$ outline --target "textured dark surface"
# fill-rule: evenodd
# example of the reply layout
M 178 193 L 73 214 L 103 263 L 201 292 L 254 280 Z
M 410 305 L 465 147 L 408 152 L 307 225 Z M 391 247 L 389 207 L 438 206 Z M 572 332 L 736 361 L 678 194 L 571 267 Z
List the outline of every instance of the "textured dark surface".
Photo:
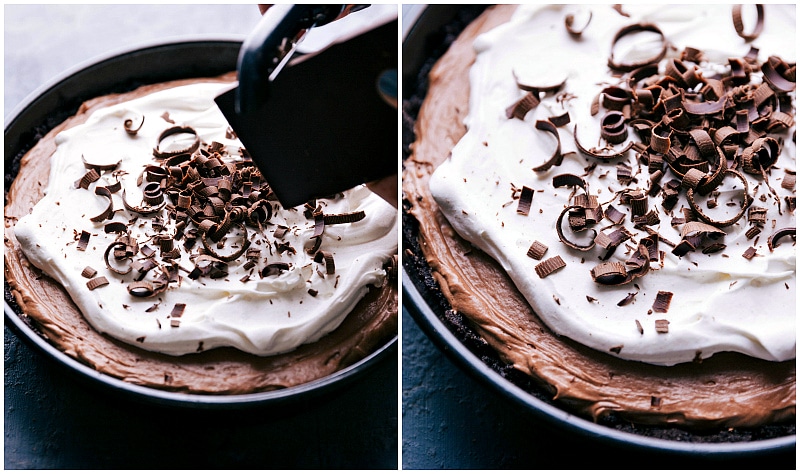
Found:
M 374 468 L 393 469 L 398 467 L 398 386 L 397 351 L 390 352 L 374 369 L 343 389 L 311 402 L 274 410 L 251 410 L 244 412 L 213 412 L 168 408 L 126 400 L 74 377 L 19 339 L 8 327 L 4 332 L 4 468 L 9 469 L 205 468 Z M 53 78 L 94 57 L 162 39 L 193 38 L 200 34 L 246 35 L 260 18 L 256 5 L 185 5 L 93 5 L 75 6 L 49 5 L 30 6 L 22 5 L 4 6 L 5 110 L 6 117 L 32 92 Z

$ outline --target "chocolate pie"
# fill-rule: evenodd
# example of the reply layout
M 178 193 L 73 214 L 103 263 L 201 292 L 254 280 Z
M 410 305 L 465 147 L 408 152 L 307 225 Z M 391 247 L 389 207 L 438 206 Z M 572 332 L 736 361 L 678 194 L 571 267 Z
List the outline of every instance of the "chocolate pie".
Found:
M 795 411 L 795 127 L 794 50 L 783 39 L 794 35 L 794 6 L 758 8 L 758 25 L 751 32 L 741 24 L 741 6 L 493 6 L 473 18 L 420 82 L 419 93 L 405 103 L 409 139 L 404 168 L 404 266 L 426 289 L 455 333 L 507 378 L 573 413 L 622 428 L 653 427 L 720 433 L 777 426 L 773 436 L 793 432 Z
M 99 371 L 132 383 L 170 391 L 210 394 L 252 393 L 295 386 L 335 373 L 374 352 L 397 334 L 396 210 L 363 186 L 291 209 L 282 208 L 212 100 L 235 79 L 232 73 L 222 77 L 186 80 L 144 86 L 127 93 L 104 96 L 85 102 L 75 114 L 45 134 L 6 171 L 14 179 L 7 191 L 5 213 L 5 261 L 6 297 L 29 324 L 58 349 Z

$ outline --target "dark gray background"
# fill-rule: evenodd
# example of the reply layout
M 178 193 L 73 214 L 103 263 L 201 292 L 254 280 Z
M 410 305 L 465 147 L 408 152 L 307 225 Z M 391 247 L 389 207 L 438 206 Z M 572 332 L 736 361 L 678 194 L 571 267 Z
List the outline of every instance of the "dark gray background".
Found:
M 375 369 L 348 387 L 312 402 L 277 410 L 222 413 L 167 408 L 132 402 L 84 383 L 28 346 L 6 327 L 4 333 L 4 362 L 5 370 L 4 465 L 5 469 L 186 468 L 375 468 L 394 469 L 398 467 L 398 351 L 389 354 Z M 261 18 L 256 5 L 185 5 L 38 5 L 5 5 L 4 10 L 4 114 L 6 118 L 35 89 L 87 60 L 160 39 L 194 37 L 201 34 L 246 35 Z

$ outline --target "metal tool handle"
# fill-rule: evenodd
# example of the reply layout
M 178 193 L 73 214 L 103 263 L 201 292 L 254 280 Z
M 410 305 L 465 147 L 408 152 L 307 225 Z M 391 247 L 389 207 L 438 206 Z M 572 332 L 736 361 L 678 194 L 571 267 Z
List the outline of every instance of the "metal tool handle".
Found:
M 351 12 L 363 9 L 367 5 L 275 5 L 270 7 L 264 14 L 262 19 L 245 41 L 240 51 L 237 65 L 239 85 L 236 100 L 237 113 L 244 113 L 257 108 L 264 102 L 269 92 L 268 83 L 280 70 L 290 58 L 297 44 L 308 29 L 326 24 Z

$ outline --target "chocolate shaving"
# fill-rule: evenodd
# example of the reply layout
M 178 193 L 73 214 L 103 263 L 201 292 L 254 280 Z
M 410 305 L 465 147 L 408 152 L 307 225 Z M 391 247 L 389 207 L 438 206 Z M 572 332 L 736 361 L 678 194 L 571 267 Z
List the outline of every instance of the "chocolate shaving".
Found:
M 586 190 L 587 188 L 587 184 L 585 180 L 579 176 L 572 174 L 561 174 L 553 177 L 552 183 L 555 188 L 558 188 L 568 186 L 579 186 Z
M 652 307 L 653 311 L 657 313 L 665 313 L 668 311 L 673 295 L 673 293 L 666 291 L 658 291 L 658 292 Z M 657 320 L 656 323 L 656 328 L 657 332 L 667 332 L 666 327 L 669 323 L 665 320 Z M 663 321 L 666 323 L 664 331 L 659 331 L 659 321 Z
M 527 256 L 536 260 L 540 260 L 544 255 L 548 249 L 546 245 L 538 241 L 534 241 L 529 248 L 527 252 Z
M 685 173 L 681 182 L 681 187 L 685 189 L 696 189 L 699 184 L 706 176 L 704 172 L 700 170 L 695 168 L 691 168 Z
M 744 29 L 744 25 L 742 17 L 742 9 L 743 5 L 737 5 L 732 6 L 732 20 L 737 34 L 746 41 L 752 41 L 758 37 L 763 30 L 764 22 L 764 10 L 763 5 L 759 4 L 755 5 L 757 13 L 757 21 L 750 33 L 745 33 Z
M 544 278 L 556 271 L 566 266 L 566 264 L 561 257 L 557 255 L 541 262 L 535 266 L 535 270 L 537 274 L 540 278 Z
M 795 77 L 787 78 L 782 75 L 778 70 L 778 66 L 782 68 L 785 64 L 782 60 L 772 55 L 769 59 L 762 64 L 761 68 L 765 81 L 775 90 L 786 93 L 793 91 L 796 85 Z
M 748 222 L 759 226 L 763 226 L 766 222 L 767 209 L 762 207 L 756 206 L 751 206 L 748 210 Z
M 245 253 L 251 245 L 251 241 L 248 237 L 248 233 L 244 223 L 239 223 L 239 225 L 241 240 L 238 250 L 231 254 L 226 256 L 221 255 L 217 252 L 212 247 L 208 242 L 207 237 L 208 233 L 201 233 L 201 240 L 205 249 L 210 255 L 219 260 L 225 262 L 229 262 L 235 260 Z
M 556 138 L 556 147 L 550 158 L 546 160 L 543 164 L 533 168 L 533 171 L 537 172 L 543 172 L 548 170 L 552 167 L 561 165 L 564 156 L 561 152 L 561 142 L 559 133 L 557 127 L 551 122 L 547 120 L 537 120 L 535 124 L 536 129 L 551 133 Z
M 646 214 L 648 207 L 648 199 L 647 195 L 642 194 L 635 196 L 631 196 L 629 202 L 631 209 L 631 215 L 635 217 L 636 216 L 642 216 Z
M 595 282 L 605 285 L 618 285 L 627 282 L 628 273 L 624 264 L 616 261 L 607 261 L 599 264 L 590 270 L 590 274 Z
M 228 267 L 227 263 L 211 255 L 200 255 L 195 261 L 195 268 L 187 275 L 192 279 L 197 279 L 202 276 L 208 277 L 212 279 L 218 279 L 228 276 Z
M 327 274 L 335 274 L 335 265 L 333 256 L 330 252 L 324 251 L 320 251 L 315 254 L 314 261 L 317 263 L 325 263 L 326 271 Z
M 624 228 L 619 228 L 608 234 L 601 232 L 597 234 L 594 240 L 599 247 L 606 249 L 606 253 L 601 258 L 601 260 L 606 260 L 611 257 L 617 248 L 623 243 L 631 238 L 632 234 Z
M 325 217 L 322 212 L 314 213 L 314 220 L 315 222 L 314 227 L 314 231 L 312 237 L 316 238 L 320 238 L 320 236 L 324 233 L 325 223 Z
M 167 204 L 165 200 L 162 200 L 161 203 L 153 206 L 136 206 L 129 203 L 128 204 L 126 192 L 127 191 L 123 190 L 122 198 L 124 207 L 129 211 L 144 215 L 148 215 L 153 214 L 159 211 L 164 208 Z
M 77 181 L 75 183 L 75 187 L 78 188 L 88 189 L 90 184 L 100 179 L 100 175 L 95 168 L 91 168 Z
M 583 32 L 588 26 L 592 19 L 592 12 L 593 11 L 589 10 L 588 17 L 584 25 L 576 28 L 574 25 L 575 19 L 575 15 L 572 13 L 567 14 L 564 19 L 565 23 L 565 27 L 570 35 L 576 38 L 580 37 Z
M 649 23 L 637 23 L 621 28 L 615 35 L 612 41 L 611 50 L 611 54 L 608 60 L 608 66 L 612 69 L 627 72 L 649 65 L 657 63 L 666 55 L 667 49 L 667 42 L 663 33 L 657 25 Z M 630 62 L 624 62 L 616 61 L 614 57 L 614 47 L 620 39 L 630 34 L 640 32 L 653 32 L 660 36 L 661 40 L 661 46 L 659 52 L 653 56 L 640 61 Z
M 509 119 L 516 118 L 522 121 L 529 111 L 535 108 L 539 105 L 540 101 L 538 97 L 538 92 L 533 92 L 529 91 L 521 98 L 506 109 L 506 117 Z
M 731 169 L 725 169 L 724 174 L 730 174 L 738 178 L 743 184 L 743 200 L 741 208 L 736 215 L 728 219 L 720 221 L 715 220 L 705 214 L 697 203 L 694 198 L 694 189 L 688 189 L 686 193 L 687 199 L 691 209 L 702 221 L 717 227 L 726 227 L 734 224 L 742 217 L 753 200 L 749 193 L 749 188 L 747 179 L 737 170 Z
M 633 302 L 638 292 L 634 292 L 636 293 L 628 293 L 627 296 L 617 303 L 617 306 L 625 306 Z
M 621 223 L 624 219 L 626 214 L 616 209 L 613 205 L 609 205 L 605 210 L 605 216 L 613 223 L 617 225 Z
M 548 120 L 552 123 L 557 127 L 562 127 L 570 123 L 571 119 L 568 111 L 565 111 L 563 114 L 549 117 Z
M 761 233 L 761 229 L 762 228 L 755 225 L 746 230 L 748 231 L 743 234 L 747 237 L 747 240 L 751 240 L 754 237 Z
M 618 144 L 623 142 L 629 137 L 624 115 L 620 112 L 612 110 L 606 113 L 601 120 L 601 137 L 611 144 Z
M 104 229 L 105 233 L 123 233 L 127 231 L 127 224 L 120 222 L 112 222 L 105 224 Z
M 692 242 L 686 239 L 683 239 L 674 247 L 671 253 L 677 256 L 681 257 L 685 255 L 691 251 L 695 251 L 696 247 Z
M 142 127 L 144 123 L 145 117 L 141 115 L 141 119 L 137 125 L 134 129 L 135 123 L 134 119 L 130 118 L 125 119 L 123 124 L 126 133 L 131 136 L 135 136 Z
M 91 267 L 90 266 L 86 266 L 81 272 L 81 276 L 85 278 L 90 278 L 94 277 L 97 273 L 97 271 Z
M 702 249 L 702 253 L 705 254 L 709 254 L 716 253 L 725 249 L 727 245 L 720 243 L 714 243 L 712 244 L 707 246 Z
M 111 171 L 116 169 L 120 165 L 121 159 L 112 164 L 100 165 L 87 162 L 83 155 L 81 156 L 85 169 L 95 169 L 99 173 L 106 171 Z
M 778 141 L 771 137 L 764 137 L 755 140 L 750 147 L 745 148 L 742 153 L 742 170 L 747 173 L 751 174 L 760 175 L 764 172 L 769 170 L 777 161 L 780 151 Z
M 353 212 L 349 213 L 337 214 L 328 214 L 324 215 L 324 221 L 325 225 L 331 225 L 357 222 L 365 218 L 365 211 L 360 210 Z
M 782 180 L 781 185 L 782 189 L 793 190 L 796 185 L 796 172 L 790 172 L 789 170 L 785 170 L 785 174 Z
M 109 256 L 113 250 L 115 253 L 115 259 L 120 260 L 128 259 L 124 255 L 126 254 L 128 245 L 124 242 L 120 241 L 115 241 L 108 246 L 104 253 L 104 261 L 108 269 L 115 273 L 123 275 L 128 273 L 133 269 L 130 265 L 125 269 L 121 269 L 117 268 L 110 263 Z M 117 254 L 115 250 L 122 250 L 123 258 L 116 258 Z
M 626 111 L 629 107 L 632 101 L 630 93 L 626 90 L 617 86 L 611 86 L 601 90 L 601 104 L 607 109 L 621 113 Z M 624 113 L 622 118 L 626 118 Z
M 145 203 L 151 206 L 157 205 L 163 202 L 164 200 L 163 192 L 160 183 L 153 182 L 145 186 L 143 190 L 143 194 Z
M 564 235 L 562 225 L 563 217 L 573 210 L 583 210 L 583 207 L 579 206 L 569 206 L 562 211 L 557 220 L 556 231 L 561 242 L 573 249 L 581 251 L 587 251 L 595 246 L 595 242 L 594 238 L 598 235 L 596 231 L 592 230 L 593 234 L 590 243 L 582 246 L 569 241 Z
M 273 236 L 278 239 L 283 239 L 286 234 L 289 230 L 289 228 L 285 226 L 279 224 L 273 233 Z
M 171 318 L 181 318 L 185 310 L 186 304 L 184 303 L 176 303 L 173 308 L 170 314 Z
M 278 275 L 285 271 L 289 270 L 291 268 L 287 262 L 275 262 L 267 265 L 262 269 L 259 273 L 261 277 L 274 276 Z
M 681 230 L 681 236 L 684 237 L 698 235 L 708 236 L 715 239 L 723 236 L 727 233 L 716 227 L 702 222 L 694 221 L 686 222 Z
M 88 245 L 91 235 L 90 233 L 86 231 L 82 231 L 78 241 L 78 243 L 76 247 L 78 251 L 85 251 Z
M 529 213 L 533 198 L 534 194 L 534 190 L 526 186 L 523 186 L 520 196 L 518 204 L 517 213 L 523 215 L 527 216 Z
M 151 283 L 143 281 L 135 281 L 130 283 L 127 287 L 128 292 L 131 296 L 144 298 L 152 296 L 155 294 L 154 287 Z
M 655 328 L 656 332 L 661 334 L 665 334 L 669 332 L 669 321 L 665 319 L 657 319 L 659 320 L 655 320 Z
M 94 217 L 89 218 L 93 222 L 100 222 L 107 219 L 111 218 L 114 214 L 112 193 L 105 187 L 98 186 L 95 190 L 95 194 L 107 198 L 108 202 L 106 209 L 100 214 Z
M 773 233 L 769 238 L 767 242 L 770 252 L 774 251 L 774 250 L 779 244 L 779 240 L 784 237 L 788 236 L 792 236 L 793 239 L 796 239 L 796 227 L 791 227 L 789 228 L 783 228 Z
M 90 291 L 100 287 L 106 286 L 110 283 L 104 276 L 101 276 L 90 279 L 86 284 Z
M 587 156 L 605 161 L 623 157 L 633 146 L 633 142 L 629 141 L 622 149 L 616 150 L 611 150 L 611 153 L 599 153 L 586 148 L 579 142 L 577 135 L 577 126 L 575 126 L 573 130 L 573 136 L 576 147 L 582 153 Z
M 655 152 L 661 154 L 666 154 L 669 150 L 671 145 L 672 129 L 665 127 L 654 127 L 651 132 L 649 147 Z
M 742 255 L 744 258 L 749 260 L 753 258 L 756 254 L 757 252 L 755 248 L 751 246 L 749 246 Z
M 159 135 L 156 146 L 153 151 L 154 157 L 158 159 L 165 159 L 181 155 L 194 153 L 199 148 L 200 140 L 196 132 L 192 127 L 186 126 L 175 126 L 165 130 Z M 164 151 L 160 150 L 161 142 L 166 138 L 172 135 L 180 134 L 183 133 L 191 134 L 195 136 L 193 143 L 189 146 L 183 149 L 168 151 Z

